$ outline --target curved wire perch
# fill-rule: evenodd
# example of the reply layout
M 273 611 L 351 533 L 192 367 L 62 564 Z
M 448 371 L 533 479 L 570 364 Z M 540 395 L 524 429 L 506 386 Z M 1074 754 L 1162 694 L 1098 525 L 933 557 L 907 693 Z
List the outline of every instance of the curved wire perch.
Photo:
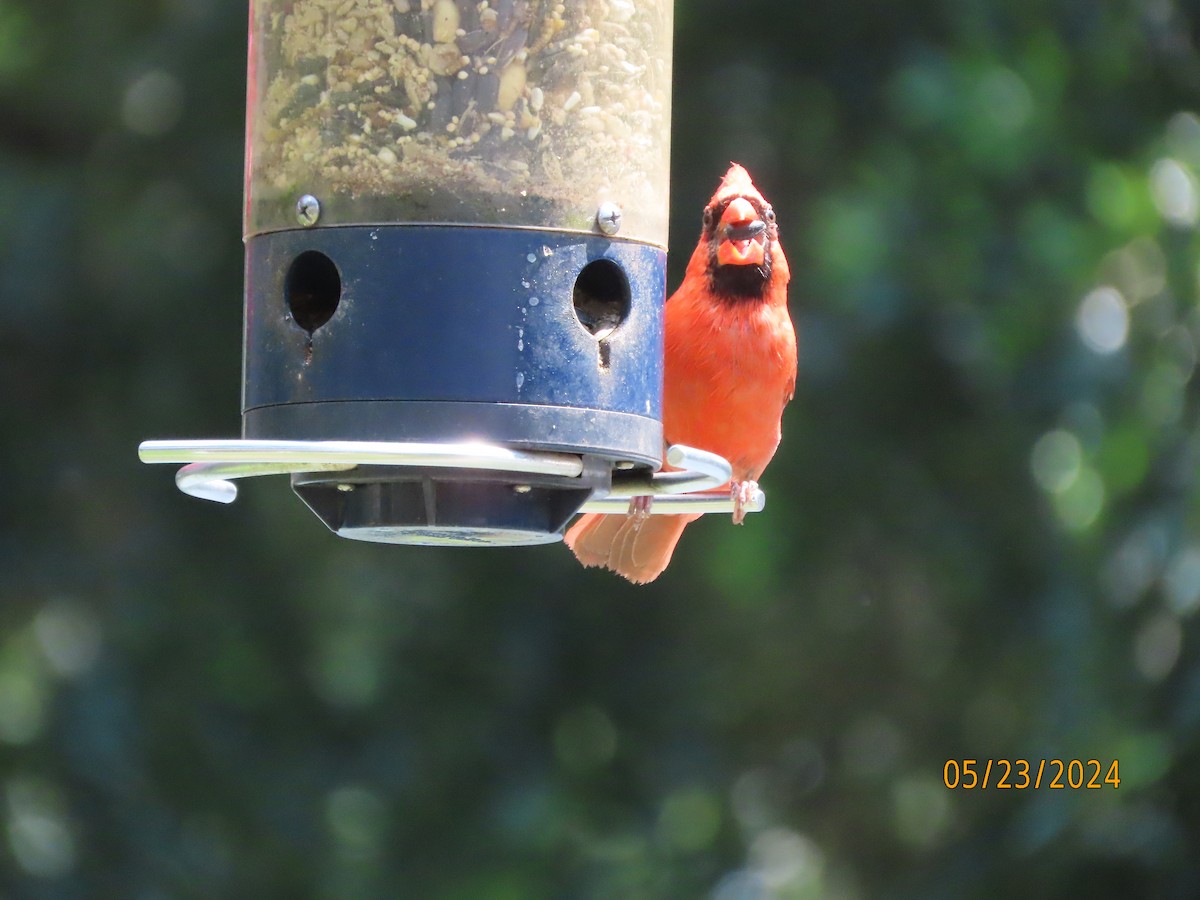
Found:
M 565 453 L 519 451 L 489 444 L 472 442 L 444 443 L 222 439 L 145 441 L 139 447 L 139 457 L 146 463 L 201 462 L 302 464 L 393 465 L 488 469 L 575 477 L 583 472 L 583 464 L 579 456 Z
M 611 489 L 605 496 L 590 500 L 581 507 L 580 512 L 616 514 L 627 512 L 631 497 L 650 496 L 655 498 L 649 512 L 653 514 L 711 513 L 733 513 L 735 508 L 731 494 L 712 490 L 730 482 L 732 469 L 728 461 L 716 454 L 683 445 L 671 445 L 666 454 L 666 463 L 679 471 L 660 472 L 652 475 L 615 476 Z M 765 506 L 765 493 L 756 489 L 743 509 L 747 512 L 760 512 Z
M 338 463 L 332 464 L 256 462 L 194 462 L 183 467 L 176 473 L 175 482 L 180 491 L 193 497 L 228 504 L 237 498 L 237 487 L 231 479 L 268 475 L 324 471 L 348 471 L 355 468 L 355 464 Z
M 348 471 L 359 465 L 384 465 L 482 469 L 576 477 L 584 471 L 581 458 L 573 454 L 519 451 L 480 443 L 447 444 L 345 441 L 225 440 L 148 440 L 139 445 L 139 457 L 145 463 L 191 463 L 177 473 L 176 482 L 180 490 L 192 496 L 217 502 L 232 503 L 238 491 L 230 479 L 301 472 Z
M 655 498 L 648 512 L 657 515 L 704 513 L 715 513 L 732 514 L 736 507 L 728 492 L 698 492 L 687 494 L 649 494 Z M 583 513 L 623 514 L 628 511 L 630 499 L 609 495 L 603 498 L 593 499 L 583 504 L 579 511 Z M 743 508 L 744 512 L 761 512 L 765 506 L 765 494 L 760 490 L 755 490 Z
M 614 476 L 612 488 L 606 496 L 612 498 L 629 498 L 637 496 L 657 496 L 665 494 L 683 494 L 714 489 L 729 481 L 732 474 L 731 466 L 724 458 L 716 454 L 683 445 L 672 445 L 666 452 L 666 463 L 677 470 L 650 474 Z
M 360 465 L 454 468 L 548 475 L 571 478 L 580 476 L 585 468 L 581 456 L 567 453 L 521 451 L 479 443 L 438 444 L 389 442 L 210 439 L 144 441 L 139 447 L 139 457 L 145 463 L 187 463 L 175 474 L 178 488 L 192 497 L 231 504 L 238 494 L 233 479 L 292 473 L 349 471 Z M 667 449 L 666 461 L 673 471 L 615 476 L 610 492 L 583 505 L 582 512 L 623 513 L 631 497 L 655 496 L 651 514 L 704 513 L 731 513 L 735 507 L 729 494 L 711 492 L 731 479 L 731 466 L 722 456 L 677 444 Z M 766 501 L 763 493 L 757 490 L 744 509 L 749 512 L 761 511 Z

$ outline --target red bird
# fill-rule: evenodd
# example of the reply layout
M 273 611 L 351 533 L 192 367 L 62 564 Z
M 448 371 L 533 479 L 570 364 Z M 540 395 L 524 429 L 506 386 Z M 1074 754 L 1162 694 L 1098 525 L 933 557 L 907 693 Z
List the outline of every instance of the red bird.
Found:
M 780 441 L 782 411 L 793 395 L 797 370 L 796 334 L 787 307 L 788 264 L 779 241 L 775 213 L 740 165 L 733 164 L 703 213 L 702 231 L 679 288 L 666 303 L 663 422 L 666 444 L 682 444 L 717 453 L 732 463 L 731 494 L 735 502 L 734 523 L 743 521 L 744 507 Z M 603 566 L 638 584 L 653 581 L 666 568 L 684 528 L 699 515 L 648 515 L 645 498 L 636 498 L 626 515 L 585 514 L 566 532 L 565 541 L 584 566 Z

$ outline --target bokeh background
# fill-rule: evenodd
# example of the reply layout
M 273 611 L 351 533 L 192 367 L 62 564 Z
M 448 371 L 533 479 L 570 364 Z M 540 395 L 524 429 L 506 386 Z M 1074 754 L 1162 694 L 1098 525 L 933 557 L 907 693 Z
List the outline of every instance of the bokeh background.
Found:
M 677 4 L 671 286 L 678 282 L 704 203 L 731 158 L 747 164 L 778 210 L 794 274 L 792 303 L 803 341 L 800 380 L 781 451 L 764 480 L 770 507 L 737 530 L 714 516 L 690 528 L 667 575 L 643 589 L 577 566 L 563 546 L 469 552 L 365 545 L 334 539 L 278 479 L 249 484 L 231 508 L 178 495 L 167 469 L 137 462 L 140 439 L 237 434 L 242 312 L 240 227 L 246 4 L 232 0 L 0 0 L 0 893 L 9 897 L 625 898 L 1200 897 L 1200 531 L 1200 406 L 1192 382 L 1199 339 L 1200 5 L 1172 0 L 877 0 L 867 3 L 682 0 Z M 1119 789 L 951 791 L 942 782 L 947 759 L 1118 759 Z

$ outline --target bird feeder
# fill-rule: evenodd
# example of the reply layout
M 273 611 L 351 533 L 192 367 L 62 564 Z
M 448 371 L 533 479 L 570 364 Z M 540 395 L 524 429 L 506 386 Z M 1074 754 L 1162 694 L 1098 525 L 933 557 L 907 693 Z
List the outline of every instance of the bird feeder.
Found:
M 211 499 L 233 500 L 232 477 L 290 472 L 294 490 L 331 529 L 345 537 L 402 543 L 521 544 L 555 540 L 579 508 L 616 510 L 624 497 L 715 487 L 730 477 L 725 461 L 681 447 L 673 453 L 677 473 L 654 475 L 664 459 L 661 407 L 669 163 L 672 1 L 659 0 L 251 0 L 250 9 L 244 228 L 246 250 L 241 441 L 150 441 L 141 448 L 144 461 L 189 463 L 176 478 L 182 490 Z M 700 509 L 725 508 L 718 499 L 676 497 Z

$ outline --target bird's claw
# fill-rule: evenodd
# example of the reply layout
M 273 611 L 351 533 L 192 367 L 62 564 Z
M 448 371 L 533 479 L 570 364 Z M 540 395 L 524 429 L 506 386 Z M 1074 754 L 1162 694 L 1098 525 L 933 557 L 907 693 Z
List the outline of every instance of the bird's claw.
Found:
M 627 514 L 640 523 L 647 518 L 651 513 L 651 509 L 653 501 L 653 496 L 649 495 L 631 497 Z
M 746 481 L 731 483 L 731 497 L 734 507 L 732 518 L 733 524 L 742 524 L 745 518 L 747 509 L 750 505 L 758 489 L 757 483 L 751 479 Z

